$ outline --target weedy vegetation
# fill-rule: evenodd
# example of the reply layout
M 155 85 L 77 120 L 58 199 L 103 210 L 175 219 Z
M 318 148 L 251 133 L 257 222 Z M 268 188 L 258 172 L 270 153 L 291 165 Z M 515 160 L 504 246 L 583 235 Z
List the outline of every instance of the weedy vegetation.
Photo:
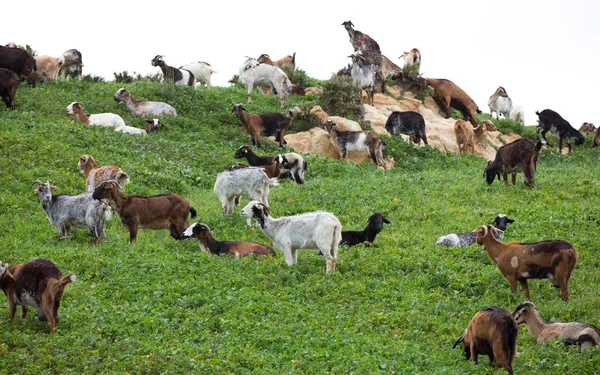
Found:
M 336 272 L 326 275 L 323 258 L 313 251 L 299 251 L 298 266 L 288 267 L 280 250 L 275 257 L 239 259 L 202 253 L 196 242 L 172 240 L 167 231 L 139 230 L 137 244 L 129 245 L 128 234 L 116 215 L 106 224 L 107 241 L 94 247 L 86 230 L 75 229 L 70 240 L 60 240 L 56 228 L 49 224 L 30 183 L 49 180 L 65 194 L 83 193 L 85 180 L 76 167 L 80 155 L 89 154 L 104 164 L 117 164 L 131 177 L 125 193 L 147 195 L 170 192 L 181 194 L 198 210 L 198 222 L 206 223 L 219 240 L 254 241 L 272 245 L 259 228 L 247 226 L 237 207 L 233 215 L 222 217 L 220 203 L 212 190 L 216 175 L 227 166 L 239 162 L 232 155 L 249 138 L 231 111 L 233 103 L 246 103 L 246 91 L 239 87 L 175 87 L 145 80 L 125 83 L 66 81 L 52 82 L 33 89 L 21 84 L 16 98 L 17 110 L 0 110 L 0 260 L 13 264 L 41 256 L 53 260 L 64 273 L 73 272 L 78 278 L 65 292 L 55 336 L 33 315 L 9 322 L 7 300 L 0 298 L 0 373 L 23 374 L 160 374 L 164 373 L 247 374 L 342 374 L 504 374 L 502 370 L 488 368 L 486 357 L 476 366 L 465 360 L 462 351 L 451 348 L 477 310 L 493 305 L 512 310 L 525 299 L 521 291 L 512 295 L 505 279 L 480 246 L 450 248 L 434 246 L 438 235 L 473 230 L 503 212 L 516 220 L 506 233 L 505 240 L 530 241 L 561 239 L 571 242 L 581 255 L 569 283 L 570 301 L 564 304 L 550 282 L 535 279 L 529 283 L 536 306 L 545 320 L 580 321 L 600 326 L 600 256 L 600 183 L 597 178 L 600 150 L 578 145 L 569 155 L 544 148 L 538 162 L 535 190 L 526 187 L 520 174 L 517 185 L 505 188 L 500 181 L 488 186 L 481 177 L 486 161 L 473 155 L 448 155 L 429 147 L 417 147 L 396 137 L 387 137 L 385 153 L 396 158 L 396 167 L 385 172 L 368 163 L 362 165 L 304 155 L 309 165 L 304 186 L 285 180 L 272 189 L 269 200 L 274 217 L 320 210 L 334 212 L 346 230 L 361 230 L 371 213 L 382 210 L 389 221 L 372 246 L 340 247 Z M 139 99 L 164 101 L 176 107 L 179 117 L 163 119 L 164 130 L 145 136 L 123 134 L 104 127 L 83 125 L 66 114 L 65 107 L 73 101 L 83 102 L 88 113 L 114 112 L 122 116 L 128 125 L 144 127 L 144 119 L 135 117 L 112 97 L 123 84 Z M 590 349 L 580 354 L 577 346 L 567 347 L 557 340 L 538 345 L 521 325 L 514 371 L 520 374 L 593 374 L 600 368 L 600 349 Z M 253 112 L 279 111 L 277 96 L 259 95 L 248 109 Z M 340 84 L 341 77 L 325 82 L 321 102 L 334 103 L 335 95 L 328 96 L 328 85 Z M 274 142 L 265 141 L 258 154 L 275 155 L 281 151 Z M 290 107 L 315 98 L 290 97 Z M 360 116 L 352 109 L 337 114 Z

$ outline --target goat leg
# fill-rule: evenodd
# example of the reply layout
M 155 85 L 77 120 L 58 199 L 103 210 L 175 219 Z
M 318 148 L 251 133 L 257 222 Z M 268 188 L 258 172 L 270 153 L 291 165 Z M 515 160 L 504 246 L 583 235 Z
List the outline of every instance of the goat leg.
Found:
M 531 300 L 531 298 L 530 291 L 527 279 L 520 279 L 519 281 L 521 285 L 525 292 L 526 297 L 530 302 Z
M 549 147 L 553 147 L 548 141 L 545 136 L 547 132 L 547 130 L 543 130 L 541 133 L 543 139 Z
M 28 311 L 28 307 L 26 306 L 21 306 L 21 318 L 25 319 L 27 315 Z
M 558 149 L 559 153 L 562 153 L 562 147 L 563 141 L 563 137 L 559 135 L 559 140 Z M 570 145 L 567 140 L 567 144 L 569 145 L 569 151 L 570 153 L 571 149 Z

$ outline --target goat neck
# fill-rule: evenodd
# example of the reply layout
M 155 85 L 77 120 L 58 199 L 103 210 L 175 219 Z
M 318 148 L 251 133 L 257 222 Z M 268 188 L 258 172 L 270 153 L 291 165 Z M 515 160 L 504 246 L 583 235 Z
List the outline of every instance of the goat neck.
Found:
M 531 335 L 535 337 L 539 337 L 546 328 L 549 325 L 543 321 L 536 309 L 531 309 L 527 313 L 527 317 L 524 322 L 526 325 Z
M 87 125 L 89 125 L 89 115 L 85 114 L 84 110 L 80 107 L 78 107 L 75 111 L 74 109 L 75 116 L 78 121 L 82 122 Z
M 93 168 L 92 166 L 92 162 L 88 159 L 84 165 L 83 163 L 83 169 L 82 171 L 84 175 L 86 178 L 88 177 L 90 173 Z
M 485 236 L 481 238 L 481 245 L 486 251 L 492 260 L 496 263 L 498 257 L 502 252 L 504 244 L 498 241 L 495 237 L 493 233 L 492 234 L 493 229 L 488 228 L 488 232 Z

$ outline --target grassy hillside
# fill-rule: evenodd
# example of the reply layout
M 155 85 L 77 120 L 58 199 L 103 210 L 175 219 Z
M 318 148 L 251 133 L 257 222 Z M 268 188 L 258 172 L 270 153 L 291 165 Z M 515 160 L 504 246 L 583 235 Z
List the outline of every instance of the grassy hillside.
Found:
M 272 244 L 260 229 L 248 227 L 236 208 L 234 215 L 222 217 L 220 203 L 212 191 L 215 177 L 226 166 L 237 162 L 232 153 L 249 139 L 231 112 L 232 104 L 247 100 L 244 90 L 237 88 L 174 88 L 147 81 L 125 85 L 137 99 L 168 101 L 181 116 L 165 120 L 166 130 L 144 137 L 124 134 L 100 127 L 86 127 L 65 115 L 65 107 L 75 100 L 83 103 L 88 113 L 116 112 L 130 125 L 142 127 L 143 122 L 111 99 L 121 84 L 68 81 L 31 88 L 20 86 L 17 96 L 17 111 L 0 110 L 0 260 L 12 264 L 38 257 L 50 258 L 65 272 L 75 272 L 78 280 L 66 289 L 55 337 L 33 315 L 9 323 L 7 302 L 0 297 L 0 373 L 45 374 L 121 373 L 142 374 L 177 373 L 230 374 L 329 373 L 486 374 L 503 372 L 489 369 L 485 356 L 477 367 L 466 361 L 460 350 L 451 348 L 477 310 L 494 304 L 512 311 L 525 298 L 522 292 L 511 294 L 508 284 L 481 247 L 445 248 L 434 246 L 438 235 L 475 229 L 502 212 L 517 221 L 507 229 L 506 240 L 529 241 L 556 238 L 572 242 L 581 256 L 571 279 L 569 304 L 560 301 L 559 292 L 546 280 L 531 280 L 531 295 L 545 320 L 581 321 L 600 326 L 599 271 L 600 184 L 597 179 L 600 151 L 580 148 L 565 156 L 544 148 L 540 157 L 535 191 L 521 183 L 507 188 L 497 181 L 489 187 L 480 176 L 486 161 L 474 156 L 445 155 L 431 148 L 416 148 L 396 138 L 389 139 L 386 151 L 397 159 L 397 168 L 383 172 L 370 164 L 361 165 L 306 156 L 309 167 L 303 187 L 286 180 L 272 190 L 269 200 L 274 217 L 319 210 L 333 211 L 346 229 L 361 229 L 373 211 L 384 211 L 390 222 L 372 246 L 340 247 L 337 272 L 326 276 L 324 259 L 311 251 L 300 251 L 297 267 L 288 267 L 282 254 L 267 259 L 216 257 L 201 252 L 196 242 L 172 240 L 167 231 L 140 230 L 136 245 L 129 245 L 128 234 L 116 217 L 107 222 L 108 241 L 95 247 L 85 230 L 75 230 L 71 240 L 58 240 L 58 230 L 50 225 L 30 185 L 35 179 L 49 180 L 67 195 L 84 191 L 84 179 L 76 169 L 80 154 L 91 154 L 103 164 L 117 164 L 132 177 L 126 192 L 146 195 L 168 192 L 183 194 L 199 212 L 198 221 L 209 224 L 216 239 L 249 240 Z M 583 352 L 556 341 L 538 345 L 522 325 L 514 371 L 521 374 L 592 374 L 600 369 L 600 349 Z M 278 111 L 277 98 L 255 94 L 251 111 Z M 277 154 L 276 144 L 266 141 L 261 154 Z M 311 99 L 293 97 L 291 105 Z

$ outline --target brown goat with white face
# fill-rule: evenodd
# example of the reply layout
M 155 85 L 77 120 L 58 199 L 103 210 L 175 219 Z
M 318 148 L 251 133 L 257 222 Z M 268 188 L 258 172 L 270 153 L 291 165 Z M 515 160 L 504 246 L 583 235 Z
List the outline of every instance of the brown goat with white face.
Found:
M 63 277 L 62 273 L 54 263 L 45 259 L 35 259 L 29 262 L 22 264 L 9 265 L 0 263 L 0 286 L 8 300 L 9 306 L 9 318 L 13 320 L 17 305 L 21 305 L 21 317 L 26 318 L 29 307 L 36 307 L 38 320 L 47 320 L 50 331 L 54 335 L 54 328 L 59 321 L 58 312 L 65 287 L 75 280 L 75 275 L 71 273 Z
M 275 255 L 274 251 L 271 247 L 258 243 L 252 242 L 219 241 L 214 239 L 210 231 L 210 228 L 205 224 L 194 223 L 187 228 L 183 234 L 184 238 L 194 239 L 198 241 L 202 250 L 211 254 L 216 255 L 228 254 L 237 257 L 244 257 L 250 255 L 256 255 L 260 256 L 271 255 Z
M 518 333 L 518 327 L 517 323 L 511 314 L 504 309 L 494 306 L 492 306 L 476 313 L 469 323 L 465 332 L 455 343 L 453 348 L 462 342 L 466 359 L 472 359 L 476 364 L 478 359 L 478 354 L 488 355 L 490 367 L 495 360 L 500 367 L 509 372 L 509 374 L 513 374 L 514 359 L 516 352 L 516 344 Z

